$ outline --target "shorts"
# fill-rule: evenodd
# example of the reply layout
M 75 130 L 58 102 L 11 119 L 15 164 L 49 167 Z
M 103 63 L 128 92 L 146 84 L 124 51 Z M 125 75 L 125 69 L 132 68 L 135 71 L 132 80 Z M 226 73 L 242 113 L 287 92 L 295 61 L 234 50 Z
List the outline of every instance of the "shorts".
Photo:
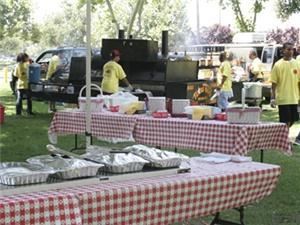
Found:
M 299 120 L 299 114 L 297 109 L 297 105 L 295 104 L 291 104 L 293 105 L 278 105 L 279 113 L 279 121 L 283 123 L 289 123 L 293 124 L 295 122 Z

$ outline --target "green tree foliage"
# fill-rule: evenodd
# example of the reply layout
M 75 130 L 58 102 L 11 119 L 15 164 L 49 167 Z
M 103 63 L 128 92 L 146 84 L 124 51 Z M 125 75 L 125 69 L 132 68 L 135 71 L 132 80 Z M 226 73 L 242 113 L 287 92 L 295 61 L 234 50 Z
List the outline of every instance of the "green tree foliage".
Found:
M 300 12 L 300 1 L 298 0 L 277 0 L 277 13 L 279 17 L 280 18 L 284 20 L 289 18 L 292 14 Z
M 7 37 L 18 37 L 22 40 L 30 40 L 32 37 L 32 31 L 34 31 L 34 35 L 38 34 L 36 25 L 31 22 L 31 10 L 30 5 L 28 0 L 0 0 L 0 39 Z M 35 36 L 35 41 L 37 41 Z
M 84 45 L 84 42 L 86 33 L 85 29 L 86 13 L 84 8 L 80 8 L 78 4 L 71 4 L 65 1 L 62 6 L 64 9 L 62 13 L 57 14 L 50 18 L 40 27 L 42 35 L 41 39 L 41 43 L 44 47 L 65 46 L 63 45 L 74 46 L 80 46 Z
M 226 8 L 230 7 L 233 11 L 235 16 L 237 25 L 240 31 L 243 32 L 251 32 L 255 31 L 257 15 L 259 13 L 263 10 L 263 3 L 269 0 L 251 0 L 245 1 L 248 7 L 247 8 L 252 16 L 246 17 L 242 9 L 241 1 L 239 0 L 219 0 L 220 5 L 221 5 L 225 8 Z
M 133 24 L 131 35 L 135 38 L 146 38 L 160 41 L 162 30 L 169 30 L 169 44 L 170 48 L 174 48 L 184 43 L 185 38 L 189 32 L 189 28 L 186 13 L 187 0 L 148 0 L 143 2 L 143 7 L 138 11 Z M 93 6 L 94 12 L 97 16 L 97 19 L 92 22 L 92 42 L 99 44 L 102 38 L 113 38 L 117 37 L 117 30 L 114 24 L 115 22 L 120 29 L 127 31 L 130 24 L 131 18 L 136 8 L 137 0 L 130 0 L 126 1 L 120 0 L 95 0 Z M 114 19 L 112 16 L 111 8 L 113 11 Z M 130 34 L 126 34 L 127 37 Z

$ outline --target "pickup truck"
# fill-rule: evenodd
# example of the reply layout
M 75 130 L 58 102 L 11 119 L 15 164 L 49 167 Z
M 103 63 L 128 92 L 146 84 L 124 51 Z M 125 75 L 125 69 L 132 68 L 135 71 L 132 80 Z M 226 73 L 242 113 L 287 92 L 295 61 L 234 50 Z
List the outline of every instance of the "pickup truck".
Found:
M 49 101 L 59 101 L 73 103 L 77 103 L 78 94 L 81 88 L 85 83 L 85 69 L 86 47 L 59 47 L 61 48 L 50 49 L 43 52 L 36 58 L 35 63 L 40 64 L 40 81 L 37 83 L 30 83 L 30 88 L 32 92 L 32 96 L 34 100 Z M 62 52 L 63 57 L 61 60 L 62 68 L 60 74 L 50 81 L 45 80 L 46 75 L 50 59 L 54 55 L 59 53 Z M 93 82 L 99 85 L 101 80 L 100 73 L 102 67 L 99 52 L 97 49 L 93 49 L 92 54 L 92 82 Z

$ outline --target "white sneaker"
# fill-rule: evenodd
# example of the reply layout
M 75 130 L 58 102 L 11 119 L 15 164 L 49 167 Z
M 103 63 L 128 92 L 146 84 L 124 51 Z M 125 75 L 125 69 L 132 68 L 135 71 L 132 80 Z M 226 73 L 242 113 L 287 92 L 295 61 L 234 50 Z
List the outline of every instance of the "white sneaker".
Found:
M 300 140 L 296 138 L 294 142 L 292 143 L 295 145 L 296 145 L 300 146 Z
M 55 113 L 56 111 L 56 109 L 52 110 L 53 109 L 48 109 L 48 113 Z

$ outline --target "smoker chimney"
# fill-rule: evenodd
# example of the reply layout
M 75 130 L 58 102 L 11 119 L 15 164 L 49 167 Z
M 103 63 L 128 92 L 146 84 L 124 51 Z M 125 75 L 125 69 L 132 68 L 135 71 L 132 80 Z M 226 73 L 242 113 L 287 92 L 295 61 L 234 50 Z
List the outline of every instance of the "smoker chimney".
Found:
M 163 56 L 166 57 L 167 57 L 168 53 L 168 32 L 169 31 L 166 30 L 162 31 L 162 49 L 161 51 Z
M 124 39 L 125 37 L 125 31 L 122 29 L 120 29 L 118 33 L 118 39 Z

